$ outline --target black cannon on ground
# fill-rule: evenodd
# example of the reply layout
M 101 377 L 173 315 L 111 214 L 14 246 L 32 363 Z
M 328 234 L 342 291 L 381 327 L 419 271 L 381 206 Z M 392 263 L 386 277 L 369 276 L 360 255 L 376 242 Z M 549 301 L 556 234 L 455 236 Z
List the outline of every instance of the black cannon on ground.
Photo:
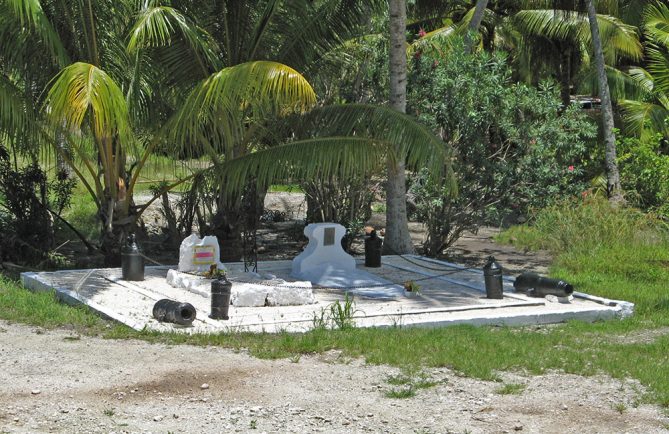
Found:
M 553 295 L 559 297 L 568 297 L 575 291 L 572 285 L 562 280 L 545 277 L 535 273 L 528 272 L 522 274 L 517 277 L 514 283 L 514 287 L 517 292 L 523 292 L 532 297 L 544 297 L 548 295 Z

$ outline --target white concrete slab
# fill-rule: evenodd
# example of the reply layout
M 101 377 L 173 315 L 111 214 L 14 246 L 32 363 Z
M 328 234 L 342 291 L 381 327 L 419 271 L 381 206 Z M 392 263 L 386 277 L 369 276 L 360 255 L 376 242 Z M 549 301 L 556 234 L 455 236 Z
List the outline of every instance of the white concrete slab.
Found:
M 314 286 L 315 304 L 299 306 L 230 307 L 230 321 L 208 319 L 210 300 L 207 294 L 197 294 L 168 285 L 165 278 L 169 267 L 147 267 L 144 282 L 131 282 L 120 280 L 121 269 L 70 270 L 53 272 L 23 273 L 21 277 L 26 288 L 38 291 L 55 289 L 64 301 L 86 304 L 99 313 L 138 330 L 144 329 L 193 333 L 235 332 L 239 331 L 266 332 L 304 332 L 314 327 L 314 319 L 328 314 L 333 303 L 344 300 L 346 293 L 352 294 L 355 302 L 355 322 L 357 327 L 378 327 L 407 326 L 437 327 L 458 324 L 493 325 L 521 325 L 555 323 L 573 319 L 588 321 L 626 316 L 633 312 L 633 304 L 576 293 L 571 303 L 558 303 L 513 292 L 513 277 L 505 277 L 504 298 L 500 300 L 485 299 L 482 271 L 417 256 L 384 256 L 381 268 L 365 268 L 361 259 L 356 261 L 356 272 L 365 277 L 359 286 L 348 288 L 329 286 Z M 163 298 L 190 302 L 197 310 L 197 318 L 190 328 L 156 321 L 152 316 L 153 303 Z M 292 261 L 272 261 L 258 263 L 259 273 L 269 273 L 291 283 Z M 242 285 L 244 281 L 243 264 L 229 262 L 226 266 L 233 285 Z M 420 294 L 416 297 L 406 298 L 398 290 L 409 279 L 420 285 Z M 375 277 L 380 280 L 366 280 Z

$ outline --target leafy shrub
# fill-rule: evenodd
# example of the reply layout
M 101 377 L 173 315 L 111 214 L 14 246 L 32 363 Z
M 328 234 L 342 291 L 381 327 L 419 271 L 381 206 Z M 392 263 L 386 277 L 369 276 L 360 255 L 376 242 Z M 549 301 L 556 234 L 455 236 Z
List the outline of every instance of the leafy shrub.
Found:
M 453 166 L 458 184 L 458 196 L 451 196 L 437 186 L 431 185 L 424 171 L 414 178 L 411 189 L 416 205 L 416 217 L 428 225 L 429 238 L 424 246 L 427 254 L 436 255 L 451 244 L 466 230 L 476 230 L 480 223 L 496 222 L 509 213 L 523 214 L 533 207 L 543 207 L 563 197 L 580 193 L 586 186 L 583 164 L 578 163 L 587 159 L 584 138 L 595 136 L 595 127 L 575 106 L 562 111 L 557 87 L 545 83 L 538 89 L 510 82 L 511 71 L 503 54 L 488 54 L 466 55 L 457 47 L 445 56 L 421 54 L 414 57 L 410 80 L 409 109 L 443 138 L 455 151 Z
M 2 208 L 0 212 L 0 228 L 5 235 L 2 238 L 0 258 L 26 263 L 52 262 L 60 259 L 51 250 L 54 246 L 54 224 L 49 209 L 59 213 L 69 205 L 74 185 L 74 181 L 65 176 L 59 176 L 56 180 L 49 182 L 45 173 L 36 162 L 22 168 L 13 168 L 6 151 L 2 149 L 0 155 L 0 196 Z
M 663 154 L 660 148 L 660 137 L 653 140 L 643 142 L 634 138 L 627 138 L 623 140 L 618 149 L 619 153 L 619 165 L 621 173 L 621 182 L 628 201 L 645 210 L 656 210 L 664 216 L 669 217 L 669 155 Z
M 355 237 L 361 234 L 365 223 L 371 216 L 371 206 L 378 188 L 372 180 L 365 177 L 344 179 L 334 178 L 304 182 L 300 185 L 305 192 L 307 207 L 307 223 L 330 222 L 339 223 L 346 228 L 346 234 L 342 239 L 342 247 L 348 251 Z

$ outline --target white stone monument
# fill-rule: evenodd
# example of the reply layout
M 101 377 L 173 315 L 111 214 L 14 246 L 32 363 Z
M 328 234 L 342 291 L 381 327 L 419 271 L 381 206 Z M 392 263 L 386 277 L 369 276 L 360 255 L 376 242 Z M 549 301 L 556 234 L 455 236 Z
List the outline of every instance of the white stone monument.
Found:
M 292 277 L 318 284 L 325 278 L 341 275 L 343 277 L 356 271 L 355 259 L 343 250 L 341 241 L 347 231 L 342 225 L 334 223 L 313 223 L 305 226 L 304 233 L 309 238 L 309 243 L 303 252 L 293 259 L 292 266 Z
M 403 295 L 403 287 L 363 270 L 357 269 L 355 259 L 343 250 L 341 241 L 347 230 L 342 225 L 334 223 L 309 224 L 304 230 L 304 234 L 309 238 L 309 243 L 303 252 L 298 255 L 292 262 L 292 277 L 297 279 L 310 281 L 311 283 L 325 287 L 342 289 L 352 293 L 366 296 L 394 298 Z

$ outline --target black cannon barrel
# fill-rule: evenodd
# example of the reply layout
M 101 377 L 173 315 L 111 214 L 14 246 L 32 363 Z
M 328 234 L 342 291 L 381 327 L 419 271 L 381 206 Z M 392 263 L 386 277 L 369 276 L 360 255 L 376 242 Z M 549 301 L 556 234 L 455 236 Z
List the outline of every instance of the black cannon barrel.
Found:
M 213 319 L 217 319 L 228 320 L 229 318 L 228 312 L 230 303 L 232 283 L 224 276 L 211 282 L 211 311 L 209 317 Z
M 365 251 L 365 267 L 381 267 L 381 261 L 383 240 L 377 236 L 376 230 L 372 230 L 369 236 L 366 236 L 364 245 Z
M 515 290 L 521 292 L 527 292 L 529 296 L 544 297 L 547 295 L 553 295 L 559 297 L 566 297 L 570 295 L 574 292 L 573 286 L 565 281 L 541 276 L 535 273 L 523 273 L 517 277 L 514 286 Z
M 487 263 L 483 266 L 484 281 L 487 299 L 503 299 L 503 272 L 502 267 L 498 264 L 493 256 L 490 256 Z
M 130 234 L 127 239 L 127 244 L 123 247 L 121 255 L 122 263 L 122 279 L 128 281 L 140 281 L 144 280 L 144 259 L 140 249 L 136 242 L 135 234 Z
M 190 303 L 180 302 L 168 299 L 161 299 L 153 306 L 153 314 L 154 318 L 161 322 L 168 322 L 183 325 L 191 325 L 196 317 L 196 310 Z

